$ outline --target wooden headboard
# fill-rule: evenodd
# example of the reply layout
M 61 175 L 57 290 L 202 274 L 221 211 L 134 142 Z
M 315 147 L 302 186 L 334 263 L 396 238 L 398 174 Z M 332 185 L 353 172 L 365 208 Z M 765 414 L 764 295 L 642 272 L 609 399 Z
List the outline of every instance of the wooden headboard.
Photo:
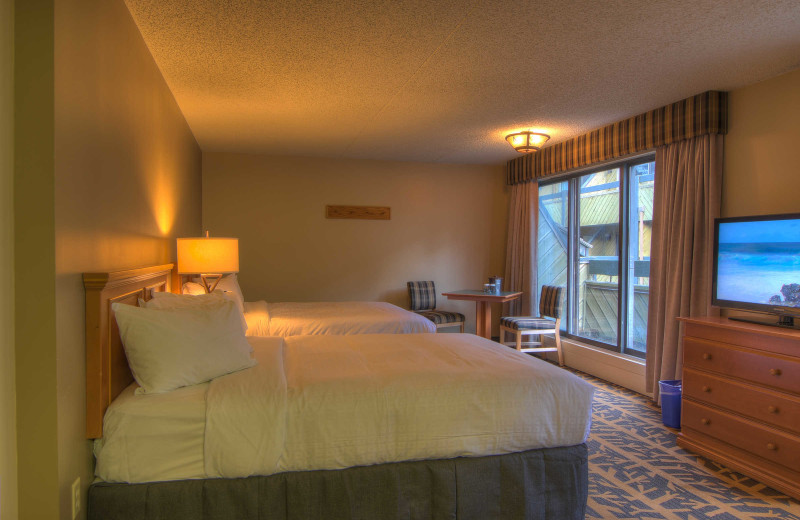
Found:
M 117 302 L 138 306 L 138 299 L 149 300 L 154 292 L 171 290 L 173 263 L 136 269 L 103 273 L 83 273 L 85 291 L 86 319 L 86 374 L 87 438 L 101 438 L 103 433 L 103 417 L 108 406 L 133 380 L 123 348 L 111 305 Z

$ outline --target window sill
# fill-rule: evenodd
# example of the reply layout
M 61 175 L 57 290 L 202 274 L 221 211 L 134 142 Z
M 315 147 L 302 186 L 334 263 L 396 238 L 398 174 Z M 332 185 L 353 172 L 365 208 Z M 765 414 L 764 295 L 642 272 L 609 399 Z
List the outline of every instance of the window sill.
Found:
M 562 348 L 566 365 L 577 370 L 584 372 L 619 385 L 642 394 L 652 396 L 652 394 L 645 391 L 645 361 L 639 358 L 609 351 L 604 349 L 579 342 L 571 338 L 562 338 Z M 548 359 L 557 360 L 556 353 L 548 353 Z

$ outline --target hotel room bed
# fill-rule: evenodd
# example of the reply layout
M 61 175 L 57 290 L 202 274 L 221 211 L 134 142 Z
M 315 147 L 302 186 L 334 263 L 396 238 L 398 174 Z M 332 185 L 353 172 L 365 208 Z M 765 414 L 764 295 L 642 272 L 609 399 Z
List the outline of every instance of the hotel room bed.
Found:
M 87 433 L 96 439 L 97 474 L 101 481 L 90 486 L 88 501 L 89 519 L 203 518 L 583 518 L 588 486 L 586 439 L 590 420 L 592 388 L 563 370 L 476 336 L 422 334 L 249 338 L 258 365 L 202 383 L 161 394 L 137 395 L 119 361 L 120 342 L 110 303 L 135 303 L 138 297 L 169 286 L 126 274 L 137 281 L 129 287 L 106 283 L 87 290 Z M 91 358 L 98 354 L 106 362 L 108 386 L 94 379 Z
M 248 336 L 338 335 L 385 333 L 399 334 L 412 333 L 436 333 L 435 323 L 419 315 L 386 302 L 275 302 L 257 301 L 244 303 L 244 313 L 248 326 Z
M 245 302 L 236 274 L 230 274 L 221 279 L 216 290 L 227 294 L 237 302 L 245 317 L 248 336 L 342 335 L 382 333 L 436 333 L 436 327 L 434 323 L 420 315 L 386 302 L 269 302 L 263 301 Z M 205 293 L 203 286 L 195 282 L 188 282 L 182 285 L 182 294 L 200 295 Z

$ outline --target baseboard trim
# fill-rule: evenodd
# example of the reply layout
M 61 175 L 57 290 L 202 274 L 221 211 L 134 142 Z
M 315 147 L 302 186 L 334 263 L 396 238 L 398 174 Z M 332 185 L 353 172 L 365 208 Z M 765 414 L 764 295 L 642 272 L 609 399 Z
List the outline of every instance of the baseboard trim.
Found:
M 645 388 L 645 362 L 641 359 L 608 351 L 604 349 L 581 343 L 573 339 L 562 338 L 562 346 L 564 361 L 567 366 L 624 387 L 639 393 L 653 397 L 652 393 L 648 393 Z M 548 359 L 557 360 L 555 355 L 548 354 Z

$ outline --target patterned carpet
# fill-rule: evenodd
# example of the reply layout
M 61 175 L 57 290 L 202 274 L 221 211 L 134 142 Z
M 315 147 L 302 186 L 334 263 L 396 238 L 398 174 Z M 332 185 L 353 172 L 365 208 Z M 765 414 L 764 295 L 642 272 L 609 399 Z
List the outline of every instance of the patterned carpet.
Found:
M 747 477 L 684 450 L 676 445 L 676 432 L 662 425 L 660 411 L 647 397 L 582 373 L 575 372 L 598 388 L 595 396 L 589 448 L 590 471 L 587 519 L 651 519 L 702 520 L 783 519 L 800 520 L 800 503 Z

